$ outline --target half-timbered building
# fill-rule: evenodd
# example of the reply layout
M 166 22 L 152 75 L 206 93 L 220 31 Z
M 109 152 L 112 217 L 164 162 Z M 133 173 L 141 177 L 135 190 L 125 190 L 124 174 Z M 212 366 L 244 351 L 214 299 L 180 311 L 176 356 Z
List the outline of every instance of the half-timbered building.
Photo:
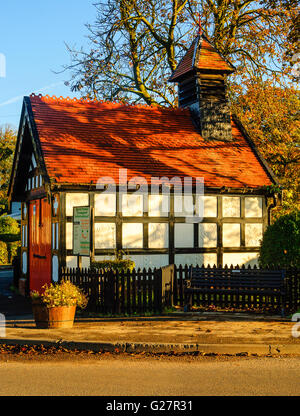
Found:
M 59 266 L 88 267 L 91 261 L 113 257 L 116 251 L 125 252 L 135 261 L 136 267 L 158 267 L 170 264 L 253 264 L 257 261 L 260 242 L 263 232 L 270 220 L 270 211 L 276 201 L 268 189 L 277 181 L 238 120 L 230 114 L 226 96 L 226 77 L 235 70 L 204 36 L 198 35 L 168 81 L 178 83 L 179 108 L 167 108 L 34 95 L 24 99 L 9 191 L 11 201 L 22 201 L 22 238 L 21 273 L 27 278 L 29 290 L 40 289 L 42 284 L 58 280 Z M 73 207 L 88 206 L 90 210 L 90 250 L 88 256 L 78 256 L 73 249 Z M 194 189 L 183 197 L 175 193 L 174 177 L 183 182 L 186 177 L 192 178 Z M 139 185 L 133 186 L 124 194 L 122 190 L 134 177 L 145 178 L 147 192 L 137 192 Z M 152 178 L 166 178 L 170 180 L 169 193 L 162 192 L 162 185 L 151 191 L 150 184 Z M 203 221 L 185 221 L 194 215 L 198 205 L 198 197 L 204 204 Z M 195 178 L 204 178 L 204 197 L 195 193 Z M 116 183 L 116 192 L 109 192 L 111 183 Z

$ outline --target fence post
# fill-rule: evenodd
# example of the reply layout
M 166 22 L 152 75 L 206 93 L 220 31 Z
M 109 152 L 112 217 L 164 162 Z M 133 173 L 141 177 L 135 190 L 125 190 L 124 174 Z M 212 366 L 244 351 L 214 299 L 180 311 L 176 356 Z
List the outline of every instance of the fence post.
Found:
M 161 268 L 162 270 L 162 300 L 165 306 L 173 306 L 173 297 L 174 277 L 174 264 L 166 266 L 165 266 Z
M 155 275 L 154 273 L 155 281 L 155 285 L 156 289 L 155 292 L 156 296 L 156 300 L 155 304 L 157 305 L 157 311 L 160 313 L 162 313 L 163 305 L 162 286 L 162 268 L 155 270 Z

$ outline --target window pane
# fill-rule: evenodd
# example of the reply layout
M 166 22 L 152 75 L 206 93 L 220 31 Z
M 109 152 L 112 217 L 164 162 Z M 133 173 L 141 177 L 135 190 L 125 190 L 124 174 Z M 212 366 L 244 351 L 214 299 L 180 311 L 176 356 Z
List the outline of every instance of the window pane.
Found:
M 149 249 L 150 248 L 167 248 L 168 246 L 168 224 L 164 223 L 149 223 L 148 228 Z
M 167 195 L 149 195 L 149 199 L 148 200 L 149 206 L 148 211 L 149 209 L 148 215 L 153 217 L 154 216 L 168 216 L 169 214 L 169 196 Z
M 116 195 L 114 194 L 109 194 L 104 193 L 100 194 L 95 194 L 95 216 L 114 216 L 116 212 Z
M 86 193 L 67 193 L 66 196 L 66 215 L 69 216 L 73 216 L 73 207 L 76 206 L 88 206 L 89 204 L 89 195 Z
M 115 248 L 116 246 L 116 227 L 114 223 L 95 223 L 95 248 L 98 249 L 102 249 Z
M 225 223 L 224 225 L 223 223 L 223 246 L 226 247 L 239 247 L 240 245 L 240 224 Z
M 193 196 L 191 195 L 175 195 L 174 198 L 174 215 L 178 217 L 180 217 L 193 216 L 194 212 L 193 200 Z
M 260 246 L 263 234 L 263 225 L 259 223 L 258 224 L 254 223 L 248 223 L 250 224 L 245 224 L 245 245 L 248 246 Z
M 123 223 L 122 228 L 122 242 L 123 248 L 142 248 L 143 246 L 143 224 L 139 223 Z
M 180 248 L 190 247 L 190 248 L 194 247 L 194 224 L 178 223 L 174 225 L 175 233 L 175 247 Z
M 217 224 L 211 223 L 200 223 L 199 226 L 199 247 L 217 247 Z
M 139 194 L 124 194 L 126 195 L 122 195 L 122 215 L 125 216 L 142 216 L 143 214 L 143 195 Z
M 245 200 L 245 217 L 249 218 L 252 217 L 262 217 L 262 198 L 260 197 L 246 197 Z
M 240 217 L 240 198 L 238 197 L 223 197 L 222 201 L 223 205 L 223 217 Z
M 66 223 L 66 249 L 70 249 L 70 251 L 73 247 L 73 223 Z

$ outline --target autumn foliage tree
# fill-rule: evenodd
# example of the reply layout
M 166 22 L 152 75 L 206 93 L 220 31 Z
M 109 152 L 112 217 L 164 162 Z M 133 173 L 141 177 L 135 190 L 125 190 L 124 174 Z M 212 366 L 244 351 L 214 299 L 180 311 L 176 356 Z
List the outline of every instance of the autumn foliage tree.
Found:
M 9 183 L 13 158 L 13 154 L 15 146 L 16 140 L 16 133 L 9 125 L 4 127 L 0 128 L 0 216 L 7 211 L 8 207 L 8 203 L 7 194 Z
M 231 61 L 237 68 L 235 76 L 231 77 L 231 82 L 240 83 L 257 75 L 278 76 L 289 73 L 284 57 L 291 43 L 289 36 L 297 12 L 287 0 L 276 1 L 276 7 L 269 3 L 250 0 L 148 0 L 109 0 L 96 3 L 97 16 L 94 24 L 87 25 L 90 42 L 90 50 L 79 50 L 69 47 L 72 59 L 72 65 L 65 67 L 72 71 L 71 87 L 72 91 L 80 91 L 82 96 L 97 99 L 145 103 L 172 106 L 177 105 L 175 87 L 167 81 L 182 55 L 186 51 L 197 31 L 200 15 L 204 34 L 208 36 L 223 55 Z
M 275 210 L 274 214 L 274 218 L 280 214 L 286 214 L 296 209 L 300 209 L 299 202 L 299 189 L 300 183 L 299 179 L 300 145 L 300 92 L 292 87 L 284 87 L 274 86 L 271 82 L 254 79 L 247 83 L 245 94 L 239 94 L 233 103 L 232 108 L 247 130 L 262 154 L 277 177 L 283 189 L 283 197 L 282 205 Z

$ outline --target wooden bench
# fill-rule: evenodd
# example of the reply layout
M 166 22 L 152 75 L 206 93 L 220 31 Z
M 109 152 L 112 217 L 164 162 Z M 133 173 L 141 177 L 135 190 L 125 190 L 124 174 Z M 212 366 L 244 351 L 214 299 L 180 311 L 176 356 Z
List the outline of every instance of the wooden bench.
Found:
M 256 298 L 254 304 L 258 305 L 262 297 L 268 297 L 268 303 L 275 308 L 280 310 L 282 315 L 284 315 L 284 297 L 285 293 L 284 286 L 284 279 L 285 275 L 283 270 L 242 269 L 208 268 L 194 267 L 190 267 L 189 272 L 189 277 L 185 281 L 184 291 L 185 297 L 185 311 L 190 310 L 194 293 L 201 294 L 209 297 L 215 299 L 219 297 L 230 295 L 232 300 L 233 296 L 239 297 L 245 305 L 249 303 L 249 297 Z M 260 302 L 266 304 L 266 302 Z

